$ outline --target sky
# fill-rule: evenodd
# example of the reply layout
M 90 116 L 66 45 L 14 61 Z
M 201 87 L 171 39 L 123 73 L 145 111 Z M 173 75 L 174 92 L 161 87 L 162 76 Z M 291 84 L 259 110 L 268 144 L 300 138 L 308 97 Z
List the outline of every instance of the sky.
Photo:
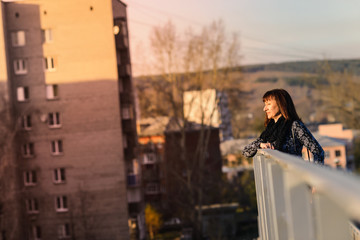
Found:
M 349 59 L 360 58 L 360 0 L 354 0 L 232 0 L 122 0 L 127 4 L 127 8 L 131 55 L 133 75 L 147 74 L 149 70 L 148 61 L 151 52 L 149 48 L 150 34 L 154 27 L 162 26 L 170 20 L 176 27 L 177 32 L 180 36 L 190 27 L 197 31 L 217 20 L 223 20 L 227 34 L 237 33 L 240 41 L 240 53 L 241 57 L 240 64 L 245 65 L 261 63 L 278 63 L 287 61 L 335 59 Z

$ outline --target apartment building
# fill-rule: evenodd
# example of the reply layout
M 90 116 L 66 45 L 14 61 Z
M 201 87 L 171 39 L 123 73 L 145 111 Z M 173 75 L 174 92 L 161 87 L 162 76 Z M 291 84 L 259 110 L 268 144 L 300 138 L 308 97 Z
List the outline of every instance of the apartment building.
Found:
M 13 121 L 16 125 L 16 136 L 6 157 L 11 162 L 6 171 L 7 177 L 0 179 L 10 187 L 2 188 L 7 197 L 2 199 L 1 206 L 0 228 L 1 239 L 117 239 L 144 238 L 144 226 L 141 187 L 128 184 L 128 175 L 137 171 L 136 148 L 137 141 L 126 14 L 126 5 L 117 0 L 66 0 L 60 1 L 38 0 L 23 0 L 21 1 L 2 1 L 1 6 L 0 60 L 1 64 L 0 80 L 4 96 L 9 99 Z
M 144 200 L 146 204 L 150 204 L 159 209 L 163 208 L 164 204 L 164 198 L 166 181 L 164 176 L 165 158 L 164 160 L 165 132 L 166 128 L 169 122 L 169 117 L 157 117 L 153 118 L 140 119 L 138 122 L 139 128 L 138 127 L 139 156 L 142 168 L 142 183 L 144 190 Z

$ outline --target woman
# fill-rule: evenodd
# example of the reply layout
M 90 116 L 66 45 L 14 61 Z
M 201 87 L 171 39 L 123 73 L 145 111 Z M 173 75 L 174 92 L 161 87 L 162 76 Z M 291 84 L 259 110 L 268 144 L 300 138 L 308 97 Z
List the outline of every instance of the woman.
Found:
M 247 157 L 253 157 L 259 148 L 264 149 L 275 149 L 287 153 L 299 156 L 301 156 L 303 146 L 305 146 L 313 155 L 314 162 L 320 164 L 324 164 L 324 151 L 320 145 L 301 121 L 297 114 L 291 97 L 287 91 L 283 89 L 274 89 L 265 93 L 263 97 L 265 117 L 265 131 L 261 133 L 260 137 L 250 144 L 245 147 L 242 154 Z

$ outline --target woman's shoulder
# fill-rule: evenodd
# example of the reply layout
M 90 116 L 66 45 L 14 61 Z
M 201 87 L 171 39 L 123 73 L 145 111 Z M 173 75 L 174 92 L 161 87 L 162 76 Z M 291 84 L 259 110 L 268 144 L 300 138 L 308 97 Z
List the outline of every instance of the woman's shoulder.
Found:
M 305 127 L 304 123 L 300 120 L 294 120 L 292 124 L 292 128 L 300 128 Z

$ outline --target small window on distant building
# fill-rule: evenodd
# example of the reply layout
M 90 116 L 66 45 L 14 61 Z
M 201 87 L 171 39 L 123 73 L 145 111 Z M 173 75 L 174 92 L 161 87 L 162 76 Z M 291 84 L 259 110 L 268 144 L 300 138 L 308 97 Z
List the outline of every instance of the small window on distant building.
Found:
M 24 174 L 24 182 L 25 186 L 32 186 L 36 185 L 37 181 L 37 178 L 36 171 L 25 171 Z
M 335 150 L 335 155 L 336 157 L 340 157 L 341 155 L 341 151 L 339 150 Z
M 55 61 L 54 57 L 45 57 L 44 60 L 44 66 L 46 71 L 54 71 L 56 70 Z
M 131 68 L 130 64 L 126 64 L 126 74 L 129 75 L 131 74 Z
M 56 168 L 58 169 L 54 169 L 54 183 L 64 183 L 66 179 L 65 174 L 65 169 L 63 168 Z
M 42 30 L 43 42 L 46 43 L 51 43 L 53 40 L 53 33 L 52 29 L 44 29 Z
M 58 238 L 60 239 L 69 238 L 70 236 L 70 224 L 66 223 L 65 224 L 58 226 Z
M 22 152 L 24 157 L 33 157 L 34 155 L 34 144 L 32 143 L 27 143 L 23 145 L 22 148 Z
M 326 150 L 325 153 L 325 158 L 329 158 L 330 156 L 330 151 Z
M 51 128 L 57 128 L 61 127 L 60 119 L 60 115 L 59 112 L 55 112 L 53 113 L 49 113 L 48 116 L 48 126 Z
M 41 227 L 39 226 L 33 226 L 33 239 L 36 240 L 41 240 L 42 236 L 41 231 Z
M 63 144 L 62 140 L 54 140 L 56 141 L 51 141 L 51 153 L 54 155 L 59 155 L 63 154 Z
M 13 63 L 14 67 L 14 71 L 16 75 L 20 75 L 27 74 L 28 70 L 27 69 L 27 63 L 26 59 L 15 59 Z
M 27 213 L 31 214 L 35 214 L 39 212 L 39 208 L 37 199 L 27 199 L 25 203 L 26 205 Z
M 58 97 L 58 85 L 47 85 L 46 88 L 46 98 L 49 100 L 57 99 Z
M 121 34 L 123 35 L 127 35 L 127 31 L 126 24 L 125 22 L 122 22 L 120 23 L 121 27 Z
M 123 40 L 124 42 L 124 46 L 127 47 L 129 46 L 128 41 L 127 35 L 126 37 L 125 35 Z
M 155 194 L 159 193 L 159 185 L 156 183 L 148 183 L 146 186 L 146 193 L 149 194 Z
M 143 156 L 143 164 L 152 164 L 156 162 L 156 157 L 155 153 L 145 153 Z
M 63 212 L 68 211 L 68 206 L 67 197 L 65 196 L 58 196 L 57 198 L 56 196 L 55 202 L 56 206 L 55 204 L 56 210 L 58 212 Z
M 28 101 L 29 99 L 29 88 L 27 87 L 18 87 L 17 90 L 17 100 L 20 102 Z
M 122 118 L 122 119 L 126 120 L 128 119 L 132 119 L 133 117 L 133 112 L 131 106 L 124 106 L 121 108 Z
M 123 140 L 122 138 L 123 142 L 123 148 L 127 148 L 128 144 L 127 143 L 127 137 L 124 133 L 123 135 Z
M 12 46 L 17 47 L 26 45 L 25 44 L 25 31 L 15 31 L 17 32 L 12 32 L 11 34 L 11 38 Z
M 31 115 L 25 115 L 21 117 L 21 126 L 23 130 L 31 130 L 32 126 L 31 117 Z

